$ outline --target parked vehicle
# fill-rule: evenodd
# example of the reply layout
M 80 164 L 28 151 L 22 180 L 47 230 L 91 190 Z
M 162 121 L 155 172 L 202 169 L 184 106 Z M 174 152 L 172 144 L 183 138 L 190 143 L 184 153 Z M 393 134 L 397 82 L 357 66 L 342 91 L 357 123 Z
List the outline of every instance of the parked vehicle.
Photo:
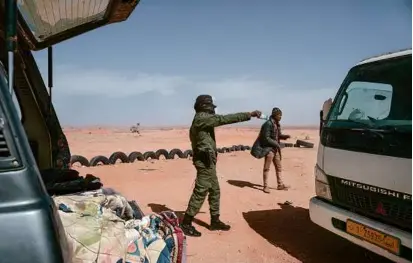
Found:
M 411 49 L 378 56 L 364 60 L 350 70 L 337 93 L 329 111 L 322 114 L 327 117 L 323 122 L 315 172 L 315 182 L 316 196 L 310 200 L 310 217 L 313 222 L 341 237 L 396 262 L 411 262 L 412 256 L 412 53 Z
M 87 12 L 88 16 L 83 16 L 61 12 L 66 8 L 59 8 L 59 13 L 54 12 L 53 6 L 43 5 L 45 1 L 7 1 L 0 1 L 0 17 L 5 19 L 0 19 L 0 166 L 0 258 L 13 262 L 51 263 L 72 262 L 70 252 L 62 224 L 53 201 L 46 191 L 43 179 L 46 172 L 50 175 L 69 167 L 70 151 L 52 104 L 50 97 L 31 51 L 49 48 L 49 88 L 52 88 L 52 45 L 105 25 L 126 20 L 139 1 L 135 0 L 111 0 Z M 77 2 L 68 1 L 77 11 Z M 62 4 L 66 5 L 66 1 L 53 1 Z M 3 37 L 7 30 L 7 40 Z

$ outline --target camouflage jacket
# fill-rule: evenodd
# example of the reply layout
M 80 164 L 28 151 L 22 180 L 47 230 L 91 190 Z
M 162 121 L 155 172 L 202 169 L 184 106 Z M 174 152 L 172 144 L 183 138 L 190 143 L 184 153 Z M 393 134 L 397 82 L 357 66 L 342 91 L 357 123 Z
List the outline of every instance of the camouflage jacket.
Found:
M 195 114 L 193 121 L 191 126 L 189 135 L 191 143 L 194 156 L 193 161 L 194 165 L 200 167 L 206 167 L 210 165 L 205 159 L 205 153 L 209 157 L 211 162 L 215 165 L 216 161 L 217 152 L 214 128 L 220 126 L 240 122 L 247 121 L 251 119 L 250 113 L 239 113 L 223 115 L 211 114 L 203 112 L 200 112 Z

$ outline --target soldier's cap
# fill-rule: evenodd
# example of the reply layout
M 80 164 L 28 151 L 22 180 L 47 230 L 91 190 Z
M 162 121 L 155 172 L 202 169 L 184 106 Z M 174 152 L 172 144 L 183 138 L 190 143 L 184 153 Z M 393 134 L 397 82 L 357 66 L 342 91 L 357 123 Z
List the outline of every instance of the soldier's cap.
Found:
M 195 106 L 200 105 L 212 105 L 215 109 L 216 107 L 217 106 L 213 104 L 213 100 L 212 96 L 208 95 L 200 95 L 196 98 L 195 105 Z
M 272 114 L 278 114 L 278 113 L 282 114 L 281 108 L 280 110 L 278 107 L 274 107 L 272 110 Z

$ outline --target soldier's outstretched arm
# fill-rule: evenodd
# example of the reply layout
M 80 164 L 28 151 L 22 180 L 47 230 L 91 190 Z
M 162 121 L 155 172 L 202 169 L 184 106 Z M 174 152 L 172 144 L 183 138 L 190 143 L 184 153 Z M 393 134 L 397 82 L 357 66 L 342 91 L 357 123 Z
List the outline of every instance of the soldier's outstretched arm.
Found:
M 193 126 L 200 129 L 217 127 L 220 126 L 230 124 L 247 121 L 251 119 L 251 113 L 247 112 L 243 112 L 241 113 L 229 114 L 225 115 L 211 114 L 202 114 L 194 121 Z

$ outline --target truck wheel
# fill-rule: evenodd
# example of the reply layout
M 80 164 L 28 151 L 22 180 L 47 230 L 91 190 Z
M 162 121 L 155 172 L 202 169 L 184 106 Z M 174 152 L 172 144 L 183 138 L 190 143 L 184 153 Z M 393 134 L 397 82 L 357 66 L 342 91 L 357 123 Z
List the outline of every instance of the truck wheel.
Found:
M 107 157 L 99 155 L 100 156 L 97 156 L 93 157 L 90 161 L 90 166 L 107 165 L 109 164 L 109 159 Z
M 79 163 L 83 166 L 88 167 L 90 166 L 90 164 L 88 160 L 84 157 L 80 155 L 72 155 L 70 159 L 70 164 L 72 165 L 78 162 Z
M 115 165 L 118 160 L 121 160 L 121 163 L 129 163 L 129 159 L 127 155 L 125 153 L 118 151 L 118 152 L 111 153 L 113 154 L 109 157 L 109 163 L 113 165 L 114 163 Z

